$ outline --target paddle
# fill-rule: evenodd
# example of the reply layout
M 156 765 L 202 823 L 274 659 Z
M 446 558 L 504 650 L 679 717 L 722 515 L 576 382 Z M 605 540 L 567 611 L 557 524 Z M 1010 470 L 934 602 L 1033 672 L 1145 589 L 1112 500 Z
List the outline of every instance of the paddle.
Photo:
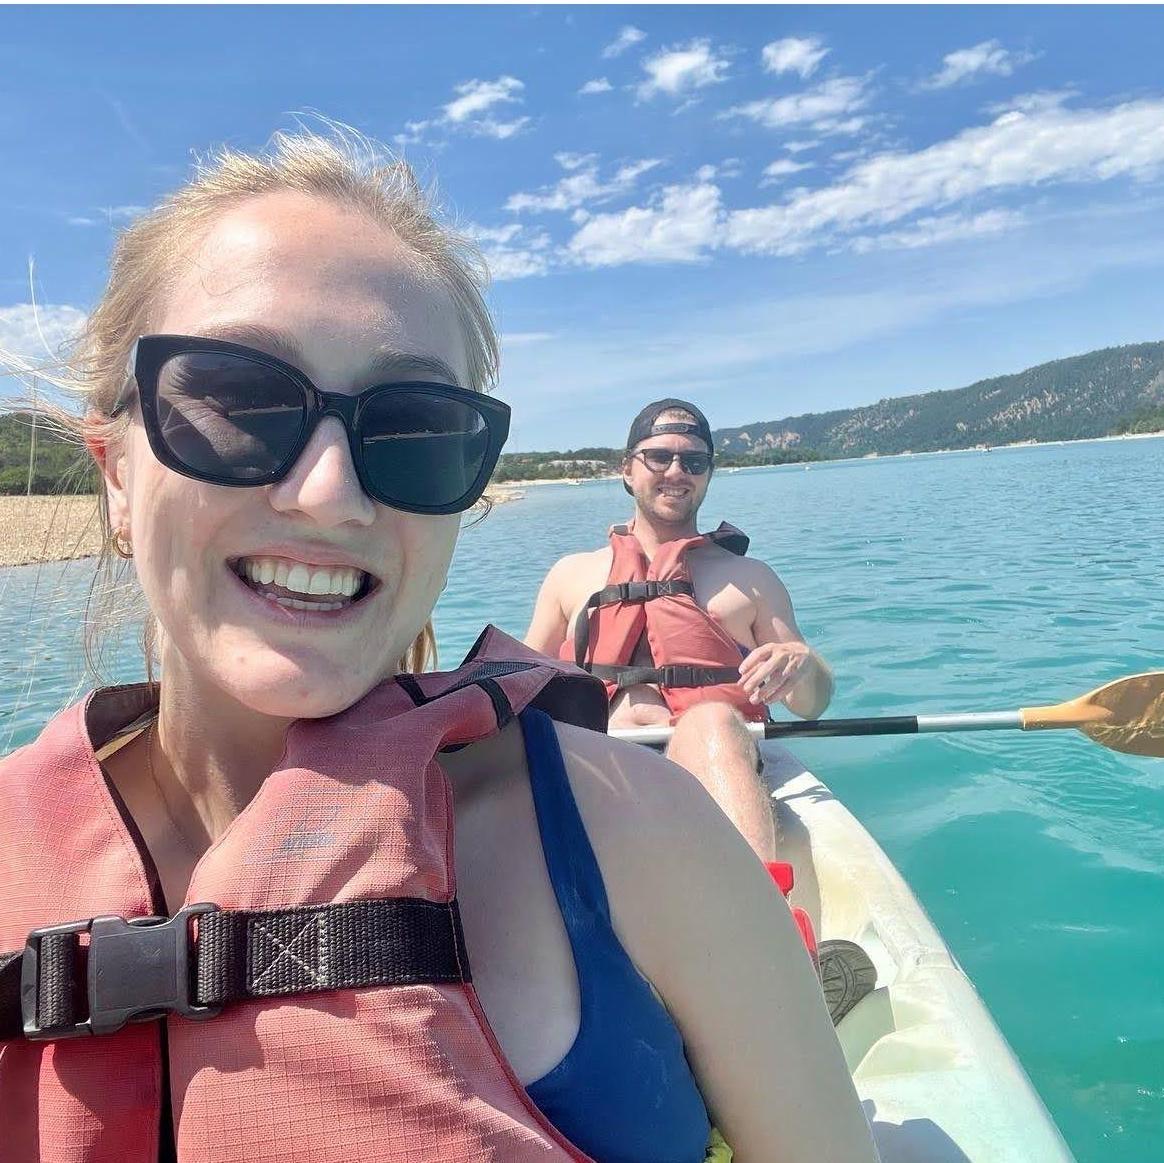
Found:
M 749 732 L 758 738 L 828 737 L 1019 729 L 1032 730 L 1074 728 L 1108 749 L 1145 756 L 1164 757 L 1164 670 L 1121 678 L 1069 701 L 1053 705 L 1001 712 L 811 720 L 747 724 Z M 644 744 L 663 744 L 669 741 L 674 728 L 662 726 L 610 730 L 612 737 Z

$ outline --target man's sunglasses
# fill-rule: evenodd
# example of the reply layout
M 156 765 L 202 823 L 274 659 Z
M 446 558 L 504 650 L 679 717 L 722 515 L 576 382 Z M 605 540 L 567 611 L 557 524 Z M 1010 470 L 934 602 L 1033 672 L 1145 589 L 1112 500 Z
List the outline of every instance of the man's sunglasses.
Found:
M 667 449 L 657 448 L 647 448 L 639 450 L 632 454 L 632 458 L 638 459 L 651 471 L 657 473 L 665 473 L 674 461 L 678 459 L 682 472 L 698 477 L 708 471 L 712 460 L 711 454 L 699 452 L 673 452 Z
M 413 381 L 378 384 L 355 395 L 321 391 L 299 369 L 271 355 L 231 342 L 174 335 L 151 335 L 138 338 L 130 355 L 130 377 L 113 410 L 114 417 L 128 408 L 135 383 L 148 440 L 157 460 L 181 475 L 212 484 L 241 487 L 269 485 L 286 478 L 323 416 L 336 416 L 344 425 L 359 482 L 370 498 L 399 510 L 427 514 L 455 513 L 470 508 L 483 494 L 509 431 L 510 409 L 506 404 L 477 392 L 449 384 Z

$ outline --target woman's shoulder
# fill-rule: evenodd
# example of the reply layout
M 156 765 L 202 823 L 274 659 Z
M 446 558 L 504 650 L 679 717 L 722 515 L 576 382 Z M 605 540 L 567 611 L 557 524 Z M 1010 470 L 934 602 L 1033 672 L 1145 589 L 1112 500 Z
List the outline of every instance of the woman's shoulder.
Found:
M 605 882 L 613 921 L 631 955 L 653 981 L 655 970 L 667 971 L 679 945 L 700 927 L 695 917 L 722 912 L 725 901 L 756 901 L 763 914 L 781 904 L 764 869 L 735 827 L 690 772 L 651 750 L 565 724 L 556 725 L 570 783 Z

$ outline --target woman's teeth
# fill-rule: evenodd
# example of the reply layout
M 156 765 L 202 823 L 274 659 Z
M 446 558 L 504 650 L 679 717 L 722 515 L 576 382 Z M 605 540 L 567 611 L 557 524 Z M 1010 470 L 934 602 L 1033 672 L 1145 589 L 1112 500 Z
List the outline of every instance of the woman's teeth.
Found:
M 369 576 L 364 571 L 345 567 L 316 567 L 272 557 L 251 557 L 238 560 L 236 571 L 252 588 L 277 604 L 294 609 L 308 609 L 318 611 L 338 610 L 349 606 Z

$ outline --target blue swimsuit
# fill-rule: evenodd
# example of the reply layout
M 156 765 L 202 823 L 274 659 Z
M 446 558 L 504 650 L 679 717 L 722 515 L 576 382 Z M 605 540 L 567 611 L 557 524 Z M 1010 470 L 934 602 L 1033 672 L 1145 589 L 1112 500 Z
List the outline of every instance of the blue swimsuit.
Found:
M 520 715 L 536 813 L 548 871 L 572 949 L 580 989 L 581 1024 L 575 1041 L 560 1064 L 527 1088 L 529 1096 L 560 1132 L 599 1163 L 702 1163 L 711 1130 L 707 1111 L 686 1059 L 681 1036 L 667 1012 L 614 934 L 601 873 L 570 787 L 552 719 L 530 708 Z

